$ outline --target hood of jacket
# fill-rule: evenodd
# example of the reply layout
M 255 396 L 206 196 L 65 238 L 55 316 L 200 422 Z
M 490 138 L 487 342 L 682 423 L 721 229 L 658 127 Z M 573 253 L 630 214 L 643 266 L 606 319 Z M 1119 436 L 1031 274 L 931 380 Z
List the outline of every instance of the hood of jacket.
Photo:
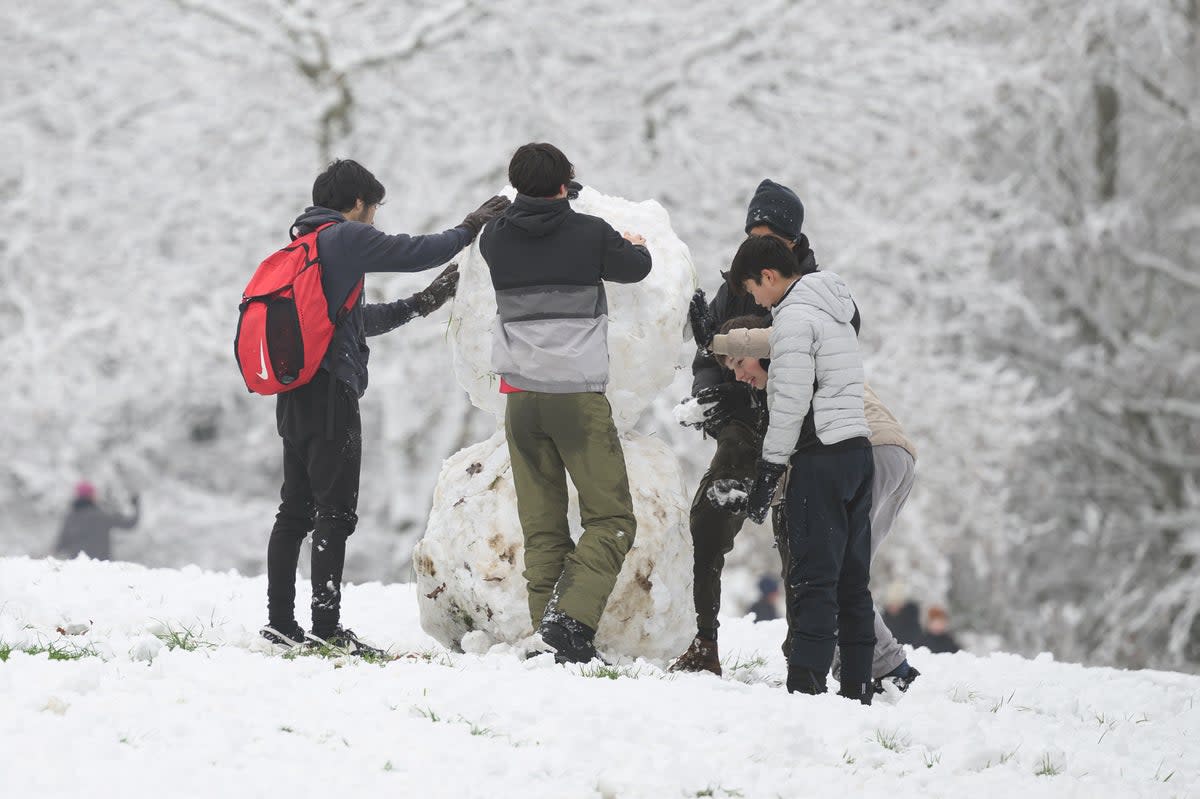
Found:
M 305 235 L 321 225 L 332 222 L 342 222 L 346 221 L 342 213 L 331 209 L 318 206 L 310 206 L 296 218 L 290 230 L 293 236 Z
M 536 198 L 518 194 L 515 200 L 495 222 L 497 226 L 512 226 L 532 237 L 540 238 L 549 235 L 560 228 L 572 211 L 568 199 L 544 198 Z
M 855 311 L 854 301 L 848 287 L 840 277 L 833 273 L 821 271 L 809 274 L 797 281 L 779 303 L 777 308 L 792 304 L 805 304 L 823 311 L 840 323 L 849 323 L 853 318 Z

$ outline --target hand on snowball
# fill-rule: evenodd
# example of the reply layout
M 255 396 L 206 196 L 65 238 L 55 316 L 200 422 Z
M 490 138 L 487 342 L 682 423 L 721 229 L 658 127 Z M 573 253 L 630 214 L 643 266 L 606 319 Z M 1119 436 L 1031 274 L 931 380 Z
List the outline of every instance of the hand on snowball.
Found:
M 757 466 L 757 474 L 747 502 L 746 512 L 748 517 L 759 524 L 764 522 L 768 513 L 778 484 L 786 469 L 786 464 L 777 464 L 759 458 Z
M 693 426 L 704 431 L 707 435 L 715 437 L 717 433 L 732 418 L 734 400 L 740 395 L 744 395 L 746 389 L 742 384 L 734 382 L 724 382 L 700 390 L 693 395 L 695 399 L 699 404 L 711 406 L 705 409 L 703 419 Z

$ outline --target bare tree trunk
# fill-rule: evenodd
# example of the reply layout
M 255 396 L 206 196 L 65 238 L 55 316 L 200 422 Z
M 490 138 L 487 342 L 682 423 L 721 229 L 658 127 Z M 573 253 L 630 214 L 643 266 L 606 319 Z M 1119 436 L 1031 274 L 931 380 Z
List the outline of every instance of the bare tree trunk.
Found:
M 1119 95 L 1114 87 L 1106 83 L 1096 83 L 1093 90 L 1096 107 L 1098 127 L 1095 161 L 1098 178 L 1099 198 L 1102 203 L 1112 200 L 1116 197 L 1119 166 Z

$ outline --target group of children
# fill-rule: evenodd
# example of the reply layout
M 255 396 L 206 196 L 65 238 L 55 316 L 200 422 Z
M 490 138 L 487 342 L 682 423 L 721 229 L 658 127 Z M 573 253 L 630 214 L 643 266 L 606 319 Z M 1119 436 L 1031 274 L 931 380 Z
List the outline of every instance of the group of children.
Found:
M 690 518 L 694 546 L 697 637 L 672 669 L 720 671 L 716 640 L 721 568 L 745 517 L 762 523 L 776 501 L 775 528 L 784 567 L 789 691 L 821 694 L 839 646 L 841 695 L 869 704 L 881 677 L 906 685 L 917 675 L 874 611 L 868 584 L 870 560 L 912 486 L 914 454 L 898 425 L 865 384 L 857 337 L 859 313 L 849 290 L 837 275 L 821 271 L 802 231 L 803 206 L 792 190 L 765 179 L 751 201 L 743 241 L 714 303 L 694 298 L 691 314 L 697 345 L 694 396 L 706 409 L 699 426 L 717 440 L 717 451 L 696 495 Z M 586 662 L 595 657 L 594 634 L 637 528 L 620 441 L 604 391 L 609 381 L 605 281 L 635 283 L 650 274 L 651 258 L 643 238 L 570 208 L 575 168 L 553 144 L 533 143 L 518 148 L 507 171 L 517 199 L 492 198 L 456 228 L 433 236 L 387 236 L 371 225 L 384 188 L 365 169 L 351 161 L 335 162 L 314 184 L 314 205 L 296 222 L 296 234 L 316 230 L 328 307 L 340 308 L 369 271 L 419 271 L 446 262 L 478 235 L 498 301 L 492 364 L 507 402 L 505 425 L 523 538 L 531 625 L 559 662 Z M 373 650 L 339 622 L 341 572 L 346 539 L 354 529 L 361 441 L 356 401 L 366 388 L 367 338 L 437 309 L 455 290 L 457 275 L 452 268 L 422 294 L 390 304 L 364 305 L 360 295 L 339 327 L 319 380 L 279 395 L 277 417 L 284 445 L 285 485 L 268 552 L 270 620 L 263 637 L 289 646 L 310 638 L 365 653 Z M 306 634 L 294 619 L 294 576 L 300 540 L 313 528 L 313 631 Z M 578 490 L 583 535 L 573 542 L 567 516 L 567 474 Z
M 783 566 L 788 632 L 784 645 L 790 692 L 824 693 L 831 664 L 845 696 L 867 703 L 888 681 L 903 692 L 920 673 L 908 664 L 903 648 L 874 609 L 868 586 L 870 562 L 907 498 L 915 476 L 915 450 L 896 419 L 865 383 L 857 338 L 861 317 L 845 283 L 833 273 L 818 271 L 814 254 L 802 229 L 804 211 L 800 199 L 786 187 L 764 179 L 749 202 L 744 240 L 714 301 L 706 306 L 699 292 L 689 311 L 699 352 L 694 363 L 694 396 L 710 406 L 698 426 L 717 440 L 717 450 L 697 492 L 691 515 L 698 631 L 687 651 L 674 662 L 672 670 L 721 672 L 716 635 L 720 572 L 745 515 L 761 523 L 774 504 L 773 527 Z M 749 313 L 741 297 L 753 297 L 756 308 Z

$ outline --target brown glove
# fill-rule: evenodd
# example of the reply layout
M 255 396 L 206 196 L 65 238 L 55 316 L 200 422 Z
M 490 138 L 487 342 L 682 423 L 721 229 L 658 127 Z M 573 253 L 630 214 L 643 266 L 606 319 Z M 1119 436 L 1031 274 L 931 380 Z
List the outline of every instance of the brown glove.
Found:
M 457 263 L 451 263 L 424 289 L 413 295 L 407 300 L 422 317 L 428 316 L 439 308 L 455 295 L 459 279 L 458 267 Z
M 469 230 L 473 239 L 477 236 L 485 224 L 500 215 L 512 203 L 505 197 L 498 195 L 489 199 L 477 209 L 466 216 L 461 224 Z

